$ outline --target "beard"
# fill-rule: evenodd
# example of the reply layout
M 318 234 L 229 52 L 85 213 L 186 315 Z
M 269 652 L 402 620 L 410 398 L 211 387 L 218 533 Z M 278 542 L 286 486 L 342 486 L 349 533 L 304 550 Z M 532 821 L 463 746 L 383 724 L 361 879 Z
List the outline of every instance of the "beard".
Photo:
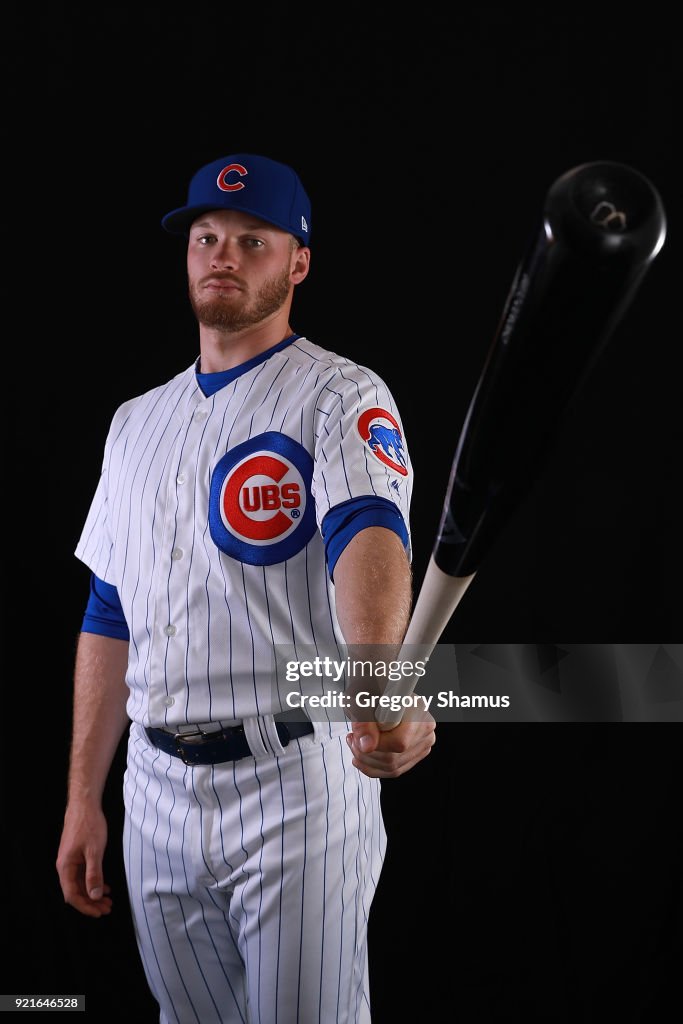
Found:
M 244 292 L 227 296 L 213 294 L 201 297 L 190 282 L 189 295 L 192 308 L 199 323 L 207 327 L 232 332 L 239 331 L 259 323 L 282 307 L 289 295 L 291 285 L 288 266 L 281 272 L 266 280 L 250 300 L 248 295 L 245 302 Z M 236 300 L 244 303 L 239 306 L 235 304 Z

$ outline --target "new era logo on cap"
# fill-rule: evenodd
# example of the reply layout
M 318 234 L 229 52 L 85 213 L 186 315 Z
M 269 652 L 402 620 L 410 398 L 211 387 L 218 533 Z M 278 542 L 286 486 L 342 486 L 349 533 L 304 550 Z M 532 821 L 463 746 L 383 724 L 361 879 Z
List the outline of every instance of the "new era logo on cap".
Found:
M 199 169 L 191 179 L 186 205 L 169 212 L 162 220 L 162 226 L 172 234 L 188 234 L 192 222 L 201 214 L 216 209 L 235 209 L 252 214 L 296 236 L 304 244 L 309 245 L 311 208 L 310 201 L 296 172 L 287 165 L 263 156 L 251 154 L 234 154 L 213 161 Z

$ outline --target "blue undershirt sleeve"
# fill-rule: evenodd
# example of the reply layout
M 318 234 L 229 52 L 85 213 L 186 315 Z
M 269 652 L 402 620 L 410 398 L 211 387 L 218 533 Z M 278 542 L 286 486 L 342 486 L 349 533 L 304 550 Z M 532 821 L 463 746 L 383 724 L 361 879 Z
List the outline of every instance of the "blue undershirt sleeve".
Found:
M 356 533 L 367 527 L 374 526 L 385 527 L 397 532 L 407 550 L 409 545 L 408 531 L 402 514 L 395 504 L 387 499 L 371 495 L 351 499 L 333 507 L 326 514 L 321 525 L 321 530 L 324 543 L 329 577 L 333 580 L 334 567 L 343 550 Z
M 116 587 L 103 581 L 93 573 L 90 580 L 90 594 L 81 629 L 82 631 L 129 641 L 129 632 Z

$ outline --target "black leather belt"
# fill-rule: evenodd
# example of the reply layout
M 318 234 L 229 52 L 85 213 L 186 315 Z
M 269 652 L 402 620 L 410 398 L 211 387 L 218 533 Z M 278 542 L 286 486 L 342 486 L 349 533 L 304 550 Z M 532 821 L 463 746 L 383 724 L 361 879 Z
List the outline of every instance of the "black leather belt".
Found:
M 217 731 L 176 734 L 157 728 L 146 728 L 145 732 L 151 743 L 168 754 L 178 757 L 187 765 L 206 765 L 238 760 L 252 755 L 242 724 L 236 726 L 223 728 Z M 276 715 L 275 726 L 282 745 L 286 747 L 291 740 L 312 733 L 314 728 L 310 721 L 279 721 Z

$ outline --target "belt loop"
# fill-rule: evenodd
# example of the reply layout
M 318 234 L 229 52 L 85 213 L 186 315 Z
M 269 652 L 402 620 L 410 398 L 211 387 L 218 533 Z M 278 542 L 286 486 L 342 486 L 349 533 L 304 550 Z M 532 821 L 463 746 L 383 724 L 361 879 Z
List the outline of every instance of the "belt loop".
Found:
M 243 726 L 245 735 L 253 756 L 257 758 L 266 756 L 270 756 L 272 752 L 268 744 L 268 735 L 263 725 L 264 719 L 260 717 L 256 716 L 243 719 Z
M 276 726 L 276 720 L 274 714 L 268 714 L 262 717 L 262 726 L 271 749 L 272 754 L 279 756 L 283 754 L 286 748 L 281 739 Z

